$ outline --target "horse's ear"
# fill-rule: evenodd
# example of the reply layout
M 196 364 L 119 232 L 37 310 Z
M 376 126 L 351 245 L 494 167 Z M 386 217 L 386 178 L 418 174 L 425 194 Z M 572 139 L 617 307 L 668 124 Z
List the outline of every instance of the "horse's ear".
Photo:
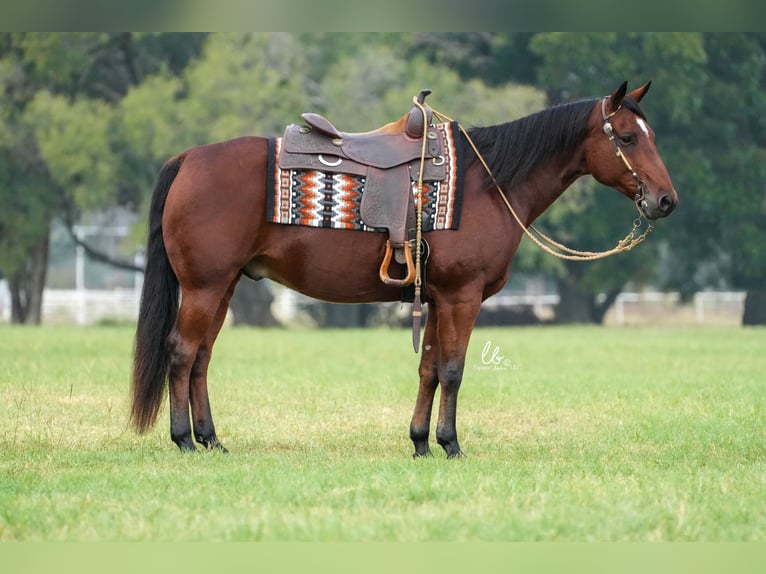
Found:
M 628 96 L 632 98 L 638 102 L 642 101 L 641 100 L 648 91 L 651 85 L 651 80 L 643 86 L 629 93 Z
M 614 113 L 619 109 L 626 94 L 627 88 L 627 81 L 624 81 L 611 95 L 609 101 L 610 113 Z

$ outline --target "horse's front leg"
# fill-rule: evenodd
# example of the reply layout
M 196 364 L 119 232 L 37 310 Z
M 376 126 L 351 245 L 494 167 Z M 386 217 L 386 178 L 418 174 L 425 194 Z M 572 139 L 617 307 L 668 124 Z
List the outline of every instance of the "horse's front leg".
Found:
M 462 302 L 452 305 L 438 304 L 438 333 L 440 352 L 438 367 L 438 375 L 441 388 L 439 410 L 436 431 L 437 442 L 444 448 L 448 458 L 461 457 L 462 453 L 458 441 L 456 422 L 458 392 L 461 386 L 467 349 L 473 327 L 480 308 L 480 300 L 473 302 Z
M 428 303 L 427 316 L 419 370 L 419 388 L 414 411 L 410 427 L 410 436 L 415 448 L 413 458 L 432 455 L 428 443 L 430 428 L 430 423 L 434 397 L 438 382 L 438 362 L 439 354 L 436 311 L 432 303 Z

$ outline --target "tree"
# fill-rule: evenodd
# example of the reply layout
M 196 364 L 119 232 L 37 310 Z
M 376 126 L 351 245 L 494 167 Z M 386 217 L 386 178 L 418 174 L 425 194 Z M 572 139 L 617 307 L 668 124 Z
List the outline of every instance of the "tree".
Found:
M 204 36 L 196 35 L 159 36 L 123 33 L 5 33 L 0 36 L 0 88 L 4 95 L 4 104 L 0 113 L 0 162 L 2 169 L 0 184 L 0 201 L 19 210 L 8 210 L 0 220 L 0 272 L 8 278 L 12 301 L 12 322 L 40 322 L 50 224 L 57 217 L 71 226 L 82 211 L 116 203 L 131 204 L 137 201 L 137 189 L 119 161 L 120 142 L 115 136 L 113 111 L 132 85 L 141 82 L 145 76 L 162 68 L 173 70 L 182 68 L 194 54 Z
M 708 207 L 703 211 L 705 235 L 711 235 L 715 243 L 715 251 L 722 254 L 719 267 L 734 287 L 747 290 L 743 321 L 745 325 L 766 324 L 766 188 L 766 92 L 766 34 L 705 34 L 705 45 L 708 56 L 708 73 L 701 112 L 703 136 L 697 141 L 713 175 L 711 185 L 700 190 Z M 701 229 L 695 226 L 688 234 L 699 233 Z
M 619 82 L 626 79 L 638 83 L 653 80 L 652 91 L 642 104 L 656 133 L 658 148 L 681 195 L 681 212 L 686 209 L 683 193 L 687 165 L 681 153 L 689 147 L 688 141 L 681 145 L 676 133 L 694 131 L 700 107 L 700 91 L 704 84 L 706 55 L 702 34 L 601 33 L 597 34 L 547 33 L 535 35 L 529 48 L 541 58 L 537 79 L 552 103 L 609 94 Z M 673 228 L 683 226 L 675 213 L 670 221 L 663 222 L 647 242 L 629 253 L 594 263 L 557 263 L 554 267 L 561 299 L 556 318 L 562 322 L 582 321 L 600 322 L 614 298 L 631 281 L 638 284 L 659 280 L 660 254 L 676 236 Z M 624 236 L 635 213 L 630 205 L 611 191 L 604 190 L 587 179 L 580 191 L 568 192 L 543 218 L 541 225 L 549 227 L 554 236 L 588 248 L 609 247 Z
M 763 89 L 766 72 L 765 34 L 747 33 L 707 33 L 700 36 L 705 57 L 703 72 L 683 97 L 675 97 L 688 106 L 687 114 L 678 110 L 668 118 L 668 138 L 674 159 L 676 185 L 681 195 L 680 207 L 668 232 L 669 259 L 673 262 L 665 270 L 664 284 L 687 295 L 705 287 L 746 289 L 747 293 L 745 308 L 742 320 L 744 324 L 766 324 L 766 197 L 763 185 L 766 175 L 766 96 Z M 684 202 L 684 193 L 691 199 Z
M 50 218 L 51 209 L 46 198 L 46 180 L 34 172 L 25 172 L 24 167 L 5 149 L 0 152 L 0 199 L 3 203 L 3 208 L 0 212 L 0 276 L 4 275 L 8 280 L 11 297 L 11 316 L 14 321 L 38 323 L 40 319 L 42 289 L 45 281 L 48 243 L 47 223 Z

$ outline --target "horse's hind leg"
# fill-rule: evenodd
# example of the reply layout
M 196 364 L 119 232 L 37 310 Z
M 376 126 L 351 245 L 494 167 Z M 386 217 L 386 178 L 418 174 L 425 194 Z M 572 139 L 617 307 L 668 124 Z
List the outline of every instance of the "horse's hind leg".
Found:
M 173 442 L 182 450 L 197 450 L 192 440 L 191 424 L 189 415 L 190 397 L 190 379 L 200 346 L 218 315 L 221 301 L 230 284 L 226 283 L 223 287 L 194 290 L 183 290 L 181 302 L 176 323 L 168 338 L 169 370 L 170 431 Z
M 194 435 L 197 442 L 207 449 L 219 449 L 224 452 L 228 452 L 219 441 L 216 433 L 210 406 L 207 381 L 208 367 L 211 359 L 213 346 L 223 324 L 225 320 L 231 298 L 239 279 L 238 275 L 220 302 L 216 315 L 197 351 L 197 355 L 192 367 L 190 378 L 190 397 L 191 413 Z

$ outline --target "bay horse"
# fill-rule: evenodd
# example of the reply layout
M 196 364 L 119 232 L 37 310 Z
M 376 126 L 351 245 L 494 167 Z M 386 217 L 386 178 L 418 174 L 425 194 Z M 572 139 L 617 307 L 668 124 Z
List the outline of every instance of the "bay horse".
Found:
M 265 277 L 313 298 L 338 303 L 398 302 L 401 289 L 381 283 L 377 269 L 385 253 L 386 233 L 308 228 L 266 222 L 267 139 L 252 136 L 191 148 L 168 160 L 159 173 L 150 206 L 147 260 L 134 347 L 131 422 L 141 434 L 155 424 L 168 384 L 171 440 L 183 451 L 196 450 L 193 438 L 205 448 L 225 450 L 216 433 L 208 396 L 207 375 L 213 347 L 222 325 L 235 287 L 243 274 L 256 281 Z M 524 233 L 519 223 L 508 214 L 506 200 L 528 227 L 578 178 L 587 174 L 631 199 L 649 221 L 669 215 L 677 204 L 677 194 L 655 146 L 654 135 L 639 104 L 651 83 L 628 93 L 626 81 L 608 96 L 554 106 L 518 120 L 496 126 L 472 128 L 466 132 L 477 147 L 469 149 L 465 132 L 461 137 L 466 150 L 462 207 L 458 230 L 425 232 L 430 247 L 424 296 L 428 307 L 419 366 L 419 387 L 409 430 L 415 457 L 430 455 L 429 434 L 435 392 L 441 386 L 435 437 L 449 459 L 461 455 L 456 426 L 457 402 L 469 340 L 482 302 L 502 288 L 509 277 L 511 262 Z M 501 196 L 476 155 L 483 156 L 505 198 Z

